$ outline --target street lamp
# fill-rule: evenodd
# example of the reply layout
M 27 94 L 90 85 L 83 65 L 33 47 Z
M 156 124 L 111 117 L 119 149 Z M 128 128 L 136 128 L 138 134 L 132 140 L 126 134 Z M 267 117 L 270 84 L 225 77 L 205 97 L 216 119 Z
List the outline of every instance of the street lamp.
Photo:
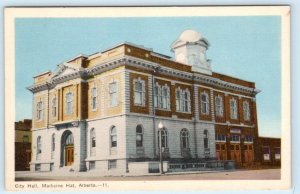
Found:
M 164 127 L 161 121 L 160 121 L 158 125 L 159 133 L 159 148 L 160 156 L 161 174 L 164 174 L 163 168 L 163 164 L 162 151 L 162 132 Z

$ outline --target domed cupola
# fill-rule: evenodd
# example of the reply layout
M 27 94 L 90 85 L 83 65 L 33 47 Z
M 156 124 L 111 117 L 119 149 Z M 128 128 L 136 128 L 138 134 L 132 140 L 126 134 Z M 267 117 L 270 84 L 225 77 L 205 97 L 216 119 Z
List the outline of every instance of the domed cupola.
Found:
M 192 66 L 192 71 L 198 72 L 206 74 L 211 75 L 212 73 L 210 62 L 206 57 L 206 51 L 208 48 L 209 44 L 208 42 L 200 33 L 193 30 L 185 30 L 185 31 L 181 33 L 181 34 L 177 40 L 172 43 L 171 47 L 171 51 L 175 53 L 175 60 L 178 62 L 186 64 Z

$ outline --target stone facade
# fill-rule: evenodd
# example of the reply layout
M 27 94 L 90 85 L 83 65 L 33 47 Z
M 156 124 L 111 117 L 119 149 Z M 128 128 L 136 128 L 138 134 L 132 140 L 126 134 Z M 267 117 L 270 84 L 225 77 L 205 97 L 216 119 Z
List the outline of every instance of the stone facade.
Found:
M 237 134 L 242 139 L 233 145 L 243 146 L 244 135 L 247 135 L 247 145 L 254 144 L 258 134 L 255 97 L 258 92 L 254 83 L 223 75 L 212 72 L 210 64 L 206 58 L 205 54 L 207 46 L 201 46 L 199 55 L 200 63 L 194 61 L 190 64 L 185 64 L 186 60 L 179 62 L 146 48 L 134 45 L 130 43 L 124 43 L 102 52 L 88 56 L 80 55 L 58 66 L 57 71 L 43 73 L 34 77 L 34 84 L 28 88 L 34 94 L 33 107 L 33 129 L 31 170 L 36 171 L 64 170 L 69 171 L 96 171 L 103 175 L 118 175 L 130 173 L 130 166 L 139 165 L 135 162 L 157 162 L 160 156 L 159 147 L 160 142 L 163 148 L 163 160 L 170 162 L 186 162 L 190 161 L 225 160 L 219 156 L 224 153 L 225 159 L 233 159 L 240 163 L 244 161 L 244 153 L 240 153 L 237 160 L 229 149 L 233 146 L 229 140 L 231 135 Z M 225 149 L 223 153 L 219 148 L 217 136 L 225 134 Z M 157 128 L 159 123 L 163 125 L 162 129 Z M 198 48 L 191 51 L 194 56 Z M 240 147 L 234 147 L 238 154 Z M 190 50 L 186 49 L 184 53 L 188 54 Z M 253 158 L 246 162 L 254 162 Z M 207 40 L 201 39 L 201 40 L 208 44 Z M 230 104 L 233 99 L 235 104 Z M 181 40 L 180 45 L 185 44 Z M 246 100 L 248 104 L 244 105 Z

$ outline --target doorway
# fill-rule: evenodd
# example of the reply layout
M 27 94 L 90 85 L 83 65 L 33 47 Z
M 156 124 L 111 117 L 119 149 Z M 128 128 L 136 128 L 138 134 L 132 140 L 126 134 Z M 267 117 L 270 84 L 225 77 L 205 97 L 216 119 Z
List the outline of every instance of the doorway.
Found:
M 74 160 L 74 141 L 73 134 L 68 130 L 63 133 L 61 140 L 61 166 L 71 166 L 73 164 Z

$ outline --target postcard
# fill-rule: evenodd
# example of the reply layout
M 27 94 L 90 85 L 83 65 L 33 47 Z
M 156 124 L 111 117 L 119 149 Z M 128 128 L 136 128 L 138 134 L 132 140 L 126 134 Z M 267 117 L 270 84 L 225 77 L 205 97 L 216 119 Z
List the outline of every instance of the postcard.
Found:
M 290 45 L 290 6 L 194 6 L 190 7 L 34 7 L 19 7 L 5 8 L 5 171 L 6 190 L 13 191 L 80 191 L 215 190 L 238 190 L 289 189 L 291 184 Z

